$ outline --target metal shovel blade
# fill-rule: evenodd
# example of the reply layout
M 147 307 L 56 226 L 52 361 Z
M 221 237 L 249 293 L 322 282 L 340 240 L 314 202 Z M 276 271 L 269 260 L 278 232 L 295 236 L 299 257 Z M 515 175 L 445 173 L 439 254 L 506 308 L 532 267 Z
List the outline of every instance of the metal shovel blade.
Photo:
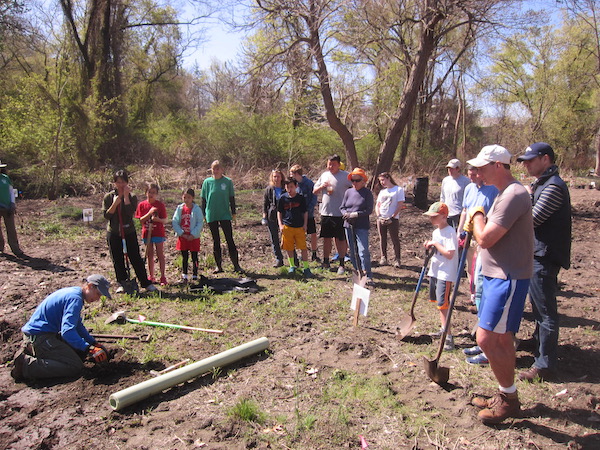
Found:
M 412 301 L 411 305 L 410 314 L 404 315 L 400 320 L 399 328 L 397 334 L 397 338 L 401 340 L 409 334 L 412 330 L 416 321 L 416 318 L 414 314 L 414 310 L 420 288 L 422 284 L 426 271 L 429 262 L 434 252 L 433 248 L 426 252 L 424 262 L 415 291 Z
M 438 384 L 444 384 L 448 382 L 449 378 L 449 367 L 444 367 L 438 366 L 439 357 L 431 361 L 424 357 L 423 356 L 424 367 L 427 374 L 429 378 L 433 381 Z
M 401 340 L 408 336 L 412 330 L 416 321 L 416 317 L 412 315 L 405 314 L 400 320 L 400 321 L 397 333 L 397 338 Z

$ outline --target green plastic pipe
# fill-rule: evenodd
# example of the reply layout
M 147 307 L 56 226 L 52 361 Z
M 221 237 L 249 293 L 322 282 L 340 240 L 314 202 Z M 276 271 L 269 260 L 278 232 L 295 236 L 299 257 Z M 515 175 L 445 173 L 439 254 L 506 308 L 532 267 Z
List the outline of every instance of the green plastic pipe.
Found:
M 266 337 L 262 337 L 253 341 L 238 346 L 202 360 L 165 374 L 145 381 L 112 394 L 109 398 L 110 407 L 114 410 L 119 410 L 124 408 L 181 383 L 209 372 L 215 368 L 225 366 L 247 357 L 265 350 L 269 347 L 269 341 Z

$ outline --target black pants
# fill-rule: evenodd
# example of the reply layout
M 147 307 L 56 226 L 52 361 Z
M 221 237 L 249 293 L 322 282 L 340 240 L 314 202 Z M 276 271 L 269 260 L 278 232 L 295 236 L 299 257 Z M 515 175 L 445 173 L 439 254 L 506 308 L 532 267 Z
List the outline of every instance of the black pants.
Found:
M 222 258 L 221 243 L 219 229 L 219 225 L 223 231 L 227 244 L 230 257 L 235 269 L 239 269 L 239 263 L 238 252 L 233 238 L 232 229 L 232 225 L 230 220 L 224 220 L 220 221 L 216 221 L 208 223 L 213 240 L 213 253 L 216 265 L 220 270 L 222 267 Z
M 136 233 L 125 234 L 126 247 L 129 260 L 134 269 L 137 278 L 141 287 L 145 288 L 151 284 L 148 278 L 144 262 L 140 254 L 138 241 Z M 107 240 L 116 275 L 117 281 L 120 283 L 129 279 L 129 275 L 126 268 L 122 240 L 120 236 L 111 233 L 107 233 Z
M 186 250 L 181 250 L 182 260 L 182 273 L 186 275 L 188 274 L 188 268 L 189 264 L 188 259 L 190 251 Z M 199 263 L 198 258 L 198 251 L 191 251 L 192 267 L 193 272 L 193 276 L 197 276 L 198 272 L 198 267 Z

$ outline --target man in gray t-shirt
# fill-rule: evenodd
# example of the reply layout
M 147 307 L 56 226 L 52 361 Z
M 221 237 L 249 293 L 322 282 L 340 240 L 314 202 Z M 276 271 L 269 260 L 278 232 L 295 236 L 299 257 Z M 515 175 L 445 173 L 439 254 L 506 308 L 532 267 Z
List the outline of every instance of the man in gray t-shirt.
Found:
M 499 384 L 499 392 L 492 398 L 476 397 L 472 399 L 472 405 L 482 408 L 477 417 L 486 424 L 497 424 L 509 417 L 518 417 L 520 413 L 520 403 L 514 382 L 516 357 L 513 339 L 519 328 L 533 267 L 533 226 L 530 197 L 526 190 L 512 175 L 510 169 L 511 154 L 502 146 L 490 145 L 482 148 L 478 156 L 467 163 L 477 168 L 484 181 L 497 187 L 499 192 L 486 217 L 482 207 L 477 207 L 469 211 L 464 231 L 471 231 L 482 250 L 482 272 L 484 276 L 482 297 L 478 316 L 477 343 L 489 360 L 490 366 Z
M 347 245 L 343 223 L 342 214 L 340 210 L 345 191 L 353 185 L 348 178 L 348 172 L 340 169 L 341 161 L 339 155 L 333 155 L 328 158 L 327 171 L 323 172 L 315 184 L 313 192 L 316 195 L 322 192 L 322 200 L 320 208 L 321 220 L 321 224 L 320 237 L 324 238 L 323 251 L 323 267 L 328 268 L 330 265 L 329 258 L 333 244 L 332 240 L 335 239 L 340 263 L 338 274 L 344 274 L 344 256 L 347 251 Z

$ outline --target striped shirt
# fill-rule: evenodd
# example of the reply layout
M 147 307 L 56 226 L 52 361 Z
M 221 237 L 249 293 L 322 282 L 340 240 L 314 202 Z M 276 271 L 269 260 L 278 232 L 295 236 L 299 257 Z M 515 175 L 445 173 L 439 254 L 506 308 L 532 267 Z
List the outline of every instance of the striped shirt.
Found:
M 533 207 L 533 218 L 534 228 L 538 227 L 544 223 L 547 219 L 561 207 L 564 199 L 562 190 L 558 186 L 551 184 L 546 187 L 539 196 L 538 200 Z

